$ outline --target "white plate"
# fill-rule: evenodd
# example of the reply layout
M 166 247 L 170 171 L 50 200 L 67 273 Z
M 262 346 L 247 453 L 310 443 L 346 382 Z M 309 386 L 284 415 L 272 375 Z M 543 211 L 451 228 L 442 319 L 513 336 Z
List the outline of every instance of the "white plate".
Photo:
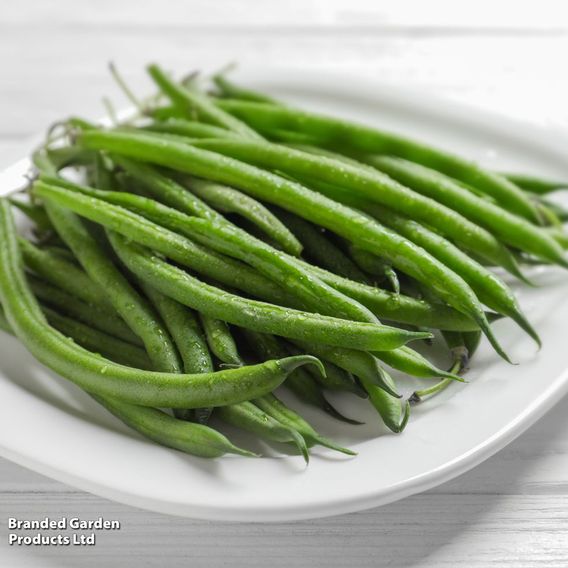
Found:
M 371 409 L 360 400 L 335 399 L 345 412 L 365 418 L 366 425 L 357 427 L 340 424 L 315 411 L 303 410 L 323 432 L 360 452 L 356 458 L 348 458 L 316 448 L 307 470 L 298 456 L 288 456 L 239 435 L 238 442 L 271 453 L 266 459 L 249 459 L 232 456 L 212 461 L 190 457 L 144 441 L 100 408 L 80 390 L 39 366 L 16 340 L 3 335 L 0 340 L 0 401 L 0 455 L 58 480 L 105 497 L 151 510 L 197 518 L 242 521 L 285 521 L 346 513 L 385 504 L 438 485 L 472 468 L 505 446 L 551 408 L 568 391 L 568 374 L 565 354 L 568 313 L 567 275 L 556 269 L 534 271 L 532 277 L 539 282 L 539 288 L 517 288 L 522 305 L 545 341 L 539 354 L 530 340 L 509 321 L 499 322 L 495 327 L 506 349 L 520 364 L 514 367 L 503 362 L 483 342 L 466 387 L 456 385 L 437 399 L 416 408 L 406 431 L 398 436 L 384 433 Z M 443 100 L 428 99 L 420 93 L 402 93 L 353 77 L 270 72 L 240 76 L 244 81 L 309 108 L 326 111 L 412 135 L 480 161 L 491 167 L 539 173 L 568 178 L 564 139 L 468 108 L 457 107 Z M 0 192 L 7 190 L 7 177 L 2 177 Z

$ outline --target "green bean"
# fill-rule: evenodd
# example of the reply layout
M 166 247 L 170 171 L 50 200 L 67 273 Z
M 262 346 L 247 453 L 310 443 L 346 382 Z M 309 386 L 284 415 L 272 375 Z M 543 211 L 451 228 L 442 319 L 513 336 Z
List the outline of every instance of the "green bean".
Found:
M 316 315 L 244 298 L 223 291 L 202 282 L 176 267 L 168 264 L 141 246 L 127 241 L 117 233 L 111 233 L 111 241 L 120 258 L 132 272 L 165 294 L 181 303 L 211 316 L 242 327 L 266 333 L 272 333 L 298 339 L 307 339 L 333 345 L 341 345 L 358 349 L 384 349 L 394 349 L 410 340 L 430 337 L 428 333 L 407 331 L 374 324 L 351 322 L 326 316 Z
M 28 275 L 28 282 L 34 294 L 40 301 L 89 326 L 131 344 L 139 346 L 143 344 L 139 337 L 135 335 L 122 319 L 104 305 L 88 304 L 72 295 L 31 275 Z
M 325 376 L 311 373 L 313 377 L 317 380 L 324 389 L 331 391 L 348 392 L 362 398 L 367 398 L 367 394 L 359 385 L 355 380 L 352 374 L 344 369 L 328 361 L 322 361 L 325 371 Z M 304 352 L 294 344 L 287 347 L 291 354 L 299 354 Z
M 163 165 L 233 185 L 266 201 L 272 202 L 331 229 L 364 248 L 373 252 L 377 247 L 399 268 L 436 289 L 439 294 L 450 304 L 473 318 L 500 353 L 505 355 L 494 338 L 480 304 L 470 287 L 458 276 L 413 244 L 377 224 L 370 223 L 367 217 L 288 180 L 226 157 L 192 147 L 129 134 L 90 131 L 82 134 L 80 141 L 86 147 L 103 149 Z
M 311 260 L 322 267 L 338 275 L 353 280 L 366 283 L 367 279 L 364 274 L 339 247 L 335 246 L 323 233 L 323 232 L 307 221 L 284 210 L 279 210 L 278 214 L 301 242 L 304 248 L 304 254 Z
M 372 276 L 380 278 L 382 280 L 387 280 L 395 294 L 400 294 L 400 284 L 397 275 L 392 266 L 384 261 L 378 256 L 368 251 L 355 246 L 350 246 L 350 252 L 351 256 L 355 263 L 364 271 Z
M 229 286 L 281 302 L 285 296 L 281 288 L 244 264 L 211 252 L 205 248 L 181 236 L 123 208 L 70 191 L 60 186 L 53 186 L 37 181 L 33 191 L 38 195 L 56 200 L 67 208 L 73 207 L 75 212 L 110 229 L 121 233 L 128 237 L 134 238 L 139 242 L 161 252 L 176 261 L 211 278 Z
M 216 413 L 223 421 L 253 433 L 263 438 L 273 441 L 285 443 L 290 442 L 295 444 L 304 458 L 306 465 L 309 461 L 309 455 L 307 446 L 305 441 L 301 434 L 294 429 L 284 425 L 250 402 L 245 402 L 237 404 L 218 408 Z
M 453 373 L 439 369 L 424 357 L 417 352 L 405 346 L 395 350 L 380 352 L 374 352 L 372 354 L 392 368 L 412 376 L 420 378 L 436 378 L 441 377 L 446 378 L 451 381 L 454 380 L 460 380 L 458 376 Z
M 219 457 L 227 453 L 253 457 L 256 455 L 231 443 L 225 436 L 209 427 L 173 418 L 164 412 L 155 408 L 145 408 L 124 403 L 118 400 L 94 396 L 94 398 L 110 412 L 126 424 L 157 443 L 195 455 L 210 458 Z
M 417 222 L 395 213 L 376 204 L 359 199 L 342 190 L 334 191 L 334 197 L 345 203 L 355 206 L 370 215 L 427 251 L 467 281 L 482 302 L 490 308 L 511 318 L 541 346 L 541 340 L 522 312 L 513 294 L 505 283 L 499 277 L 488 270 L 441 236 Z
M 226 322 L 215 318 L 210 317 L 204 314 L 200 314 L 201 322 L 207 338 L 207 342 L 212 353 L 224 364 L 231 366 L 242 366 L 244 363 L 238 352 L 236 344 Z
M 295 341 L 293 342 L 306 352 L 314 353 L 320 359 L 331 362 L 348 372 L 358 377 L 363 375 L 367 378 L 369 382 L 378 386 L 394 398 L 401 398 L 397 391 L 385 377 L 386 374 L 376 359 L 372 354 L 362 351 L 351 350 L 338 347 L 331 347 L 323 345 L 306 342 Z
M 457 332 L 444 332 L 443 335 L 446 342 L 451 351 L 454 361 L 450 372 L 462 373 L 466 370 L 472 357 L 477 349 L 482 335 L 478 332 L 455 333 Z M 441 392 L 447 388 L 451 382 L 447 379 L 443 379 L 431 387 L 415 391 L 411 396 L 409 400 L 411 404 L 416 404 L 421 402 L 425 399 Z
M 251 222 L 276 243 L 286 252 L 294 256 L 299 256 L 302 251 L 302 245 L 287 227 L 261 203 L 247 195 L 233 188 L 200 180 L 194 179 L 186 180 L 186 185 L 197 195 L 216 209 L 224 213 L 235 213 Z
M 519 188 L 502 176 L 484 169 L 473 163 L 451 154 L 400 136 L 346 121 L 286 107 L 252 102 L 218 100 L 217 105 L 245 122 L 254 128 L 265 133 L 275 129 L 291 130 L 311 134 L 317 145 L 343 150 L 347 149 L 355 153 L 371 153 L 395 155 L 432 168 L 471 185 L 488 194 L 508 209 L 531 220 L 539 220 L 532 204 Z
M 261 93 L 240 87 L 230 81 L 223 74 L 218 74 L 213 77 L 213 81 L 219 90 L 221 95 L 224 97 L 272 104 L 279 104 L 276 100 L 268 96 Z
M 230 130 L 198 122 L 177 118 L 170 118 L 164 121 L 157 121 L 143 127 L 142 129 L 161 133 L 172 134 L 192 138 L 212 137 L 216 138 L 229 137 L 234 137 L 236 134 Z
M 522 189 L 528 192 L 540 195 L 545 195 L 559 190 L 568 188 L 568 183 L 565 181 L 542 178 L 536 176 L 524 174 L 502 173 L 501 175 Z
M 230 442 L 226 437 L 212 429 L 204 426 L 192 424 L 182 425 L 181 421 L 175 420 L 163 412 L 153 408 L 145 408 L 124 403 L 115 399 L 105 398 L 91 394 L 91 396 L 126 424 L 151 439 L 163 445 L 204 457 L 219 457 L 225 453 L 234 453 L 247 456 L 255 456 L 250 452 L 239 448 Z M 13 332 L 0 307 L 0 328 L 9 333 Z M 149 363 L 146 353 L 139 349 L 140 359 L 132 359 L 137 363 Z
M 331 416 L 341 421 L 354 425 L 361 425 L 361 422 L 348 418 L 343 415 L 326 399 L 318 382 L 305 369 L 299 368 L 288 376 L 284 384 L 284 386 L 289 388 L 301 401 L 319 408 Z M 290 353 L 277 338 L 271 335 L 258 333 L 243 328 L 242 332 L 248 344 L 258 356 L 261 360 L 276 359 L 288 356 Z
M 419 165 L 396 158 L 376 156 L 367 160 L 375 167 L 402 183 L 421 193 L 453 208 L 469 219 L 489 230 L 505 243 L 549 261 L 568 267 L 568 263 L 557 245 L 543 231 L 526 220 L 487 201 L 479 199 L 452 181 L 449 177 Z
M 409 189 L 379 171 L 347 164 L 345 162 L 270 143 L 236 139 L 234 140 L 195 140 L 194 146 L 219 153 L 261 167 L 276 169 L 298 177 L 306 176 L 323 182 L 335 184 L 388 207 L 393 210 L 419 220 L 425 221 L 466 247 L 501 265 L 509 267 L 511 256 L 499 241 L 486 230 L 470 221 L 449 207 Z
M 307 364 L 320 364 L 316 358 L 309 356 L 291 357 L 258 365 L 217 372 L 192 375 L 135 370 L 111 362 L 80 347 L 49 326 L 26 281 L 22 268 L 22 264 L 15 227 L 8 203 L 5 199 L 0 199 L 0 241 L 3 245 L 0 249 L 0 302 L 5 311 L 7 319 L 19 339 L 37 359 L 55 372 L 89 392 L 145 406 L 181 408 L 197 408 L 205 406 L 222 406 L 256 398 L 274 390 L 294 369 Z
M 568 209 L 564 206 L 554 202 L 544 197 L 535 196 L 535 198 L 539 204 L 544 205 L 555 217 L 557 222 L 556 224 L 560 225 L 568 221 Z
M 145 351 L 141 348 L 97 330 L 80 322 L 64 316 L 48 308 L 42 308 L 50 325 L 86 349 L 93 352 L 98 353 L 116 363 L 139 369 L 152 370 L 152 365 Z
M 32 221 L 37 229 L 41 232 L 52 231 L 53 227 L 49 220 L 44 208 L 36 204 L 26 202 L 12 198 L 9 198 L 10 203 L 18 209 Z
M 310 424 L 295 412 L 289 408 L 273 394 L 269 394 L 253 400 L 255 405 L 282 424 L 298 431 L 309 445 L 318 444 L 348 455 L 356 455 L 356 452 L 340 446 L 317 433 Z
M 93 216 L 93 206 L 97 204 L 96 200 L 100 197 L 107 201 L 127 207 L 172 231 L 169 235 L 175 239 L 174 231 L 178 231 L 187 237 L 213 249 L 217 252 L 228 254 L 248 263 L 273 280 L 275 284 L 280 283 L 283 288 L 298 299 L 300 307 L 313 305 L 321 314 L 374 323 L 378 320 L 367 308 L 321 281 L 300 267 L 294 258 L 289 259 L 281 253 L 237 227 L 233 227 L 225 223 L 216 223 L 211 220 L 185 216 L 184 214 L 142 197 L 129 194 L 109 192 L 102 193 L 91 188 L 74 186 L 82 194 L 75 196 L 55 191 L 66 207 L 93 219 L 101 219 Z M 54 188 L 47 190 L 49 195 L 53 195 Z M 162 252 L 167 254 L 170 250 L 162 248 Z M 46 194 L 45 185 L 42 194 Z M 98 205 L 102 206 L 104 202 L 100 201 Z M 118 231 L 124 232 L 124 227 Z
M 135 181 L 142 185 L 152 197 L 161 202 L 188 215 L 194 215 L 200 217 L 220 220 L 224 219 L 217 211 L 208 205 L 201 199 L 173 180 L 163 175 L 154 168 L 146 164 L 132 161 L 121 156 L 113 156 L 113 160 L 117 162 Z
M 182 372 L 178 353 L 167 330 L 159 320 L 149 304 L 130 284 L 116 266 L 107 257 L 75 214 L 56 205 L 48 200 L 45 205 L 49 216 L 60 235 L 72 250 L 87 274 L 107 295 L 114 308 L 137 336 L 141 339 L 156 370 L 174 373 Z
M 24 262 L 28 268 L 48 282 L 91 305 L 101 306 L 111 311 L 115 311 L 105 291 L 93 282 L 82 269 L 75 264 L 59 257 L 51 252 L 40 249 L 27 240 L 20 238 L 19 243 Z
M 196 112 L 207 121 L 214 125 L 222 127 L 246 137 L 255 138 L 260 138 L 260 135 L 239 120 L 215 106 L 208 98 L 192 88 L 184 88 L 170 79 L 157 65 L 153 64 L 147 68 L 149 74 L 159 88 L 170 100 L 175 107 L 184 114 L 191 116 L 191 112 Z
M 144 292 L 158 312 L 177 346 L 183 363 L 184 372 L 188 374 L 199 373 L 209 373 L 213 371 L 213 366 L 206 341 L 200 328 L 196 317 L 190 310 L 146 284 L 141 284 Z

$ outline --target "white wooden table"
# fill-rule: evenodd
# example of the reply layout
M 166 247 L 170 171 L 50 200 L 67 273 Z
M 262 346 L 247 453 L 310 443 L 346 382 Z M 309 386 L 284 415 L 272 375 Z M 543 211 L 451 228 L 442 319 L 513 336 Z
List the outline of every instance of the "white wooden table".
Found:
M 101 115 L 100 95 L 108 92 L 119 105 L 124 103 L 106 73 L 106 61 L 115 60 L 135 87 L 146 86 L 142 66 L 153 58 L 173 69 L 215 69 L 234 59 L 244 66 L 261 65 L 355 71 L 394 85 L 408 86 L 496 110 L 555 129 L 568 129 L 568 75 L 564 67 L 568 43 L 568 17 L 562 1 L 498 2 L 403 1 L 384 3 L 375 1 L 305 0 L 270 2 L 259 0 L 185 1 L 21 0 L 0 6 L 0 166 L 19 156 L 29 137 L 65 114 Z M 133 509 L 78 491 L 0 459 L 0 567 L 177 566 L 183 562 L 193 566 L 363 566 L 430 567 L 455 566 L 568 567 L 568 400 L 563 401 L 545 418 L 502 452 L 467 474 L 430 492 L 378 509 L 330 519 L 271 525 L 210 523 L 172 518 Z M 94 548 L 40 547 L 14 548 L 7 546 L 7 517 L 37 518 L 65 516 L 118 518 L 123 525 L 119 533 L 102 533 Z

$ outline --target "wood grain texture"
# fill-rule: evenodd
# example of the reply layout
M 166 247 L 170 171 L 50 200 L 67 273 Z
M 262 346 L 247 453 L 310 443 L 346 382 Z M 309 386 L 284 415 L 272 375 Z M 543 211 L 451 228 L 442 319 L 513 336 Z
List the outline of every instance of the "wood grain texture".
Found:
M 115 60 L 136 89 L 148 86 L 142 66 L 153 58 L 180 72 L 196 68 L 212 71 L 235 59 L 243 66 L 291 67 L 334 70 L 362 74 L 396 86 L 409 86 L 516 116 L 551 129 L 568 129 L 568 76 L 557 66 L 568 45 L 568 27 L 563 1 L 545 0 L 510 4 L 484 0 L 469 4 L 444 0 L 383 2 L 368 0 L 294 0 L 287 2 L 217 0 L 123 1 L 22 0 L 2 7 L 0 38 L 2 85 L 0 92 L 0 166 L 21 155 L 31 136 L 63 116 L 78 113 L 93 117 L 101 114 L 100 96 L 106 92 L 120 105 L 125 103 L 107 75 L 106 61 Z M 329 519 L 270 525 L 197 522 L 144 512 L 83 493 L 0 459 L 0 567 L 175 566 L 185 564 L 197 567 L 235 566 L 342 567 L 347 565 L 439 568 L 460 565 L 474 567 L 568 567 L 568 403 L 566 399 L 517 441 L 471 472 L 434 490 L 379 509 Z M 100 533 L 96 548 L 12 548 L 7 545 L 6 517 L 41 518 L 47 516 L 116 517 L 124 526 L 119 533 Z

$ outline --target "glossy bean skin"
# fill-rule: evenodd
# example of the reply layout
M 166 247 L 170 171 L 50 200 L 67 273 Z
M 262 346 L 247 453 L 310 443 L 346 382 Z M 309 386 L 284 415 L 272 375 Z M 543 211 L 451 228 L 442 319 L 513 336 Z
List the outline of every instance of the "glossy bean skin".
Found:
M 160 252 L 177 262 L 224 284 L 258 296 L 271 298 L 282 301 L 285 295 L 280 287 L 242 263 L 212 252 L 192 241 L 172 231 L 158 225 L 126 209 L 79 194 L 63 187 L 37 182 L 34 186 L 34 192 L 39 196 L 58 201 L 63 207 L 72 208 L 78 214 L 104 226 L 109 229 L 120 233 Z
M 103 290 L 93 282 L 83 270 L 75 264 L 66 260 L 51 252 L 40 249 L 32 243 L 20 237 L 19 244 L 25 265 L 35 273 L 51 284 L 91 305 L 102 306 L 114 313 L 114 309 L 109 299 Z
M 160 410 L 128 404 L 118 400 L 91 394 L 93 398 L 118 418 L 130 427 L 156 442 L 171 448 L 202 457 L 219 457 L 227 453 L 234 453 L 246 456 L 253 456 L 255 455 L 234 445 L 226 437 L 212 429 L 204 426 L 187 423 L 175 419 Z M 13 332 L 0 308 L 0 329 L 9 333 Z M 144 351 L 139 350 L 141 358 L 137 363 L 149 362 Z
M 88 276 L 106 293 L 112 305 L 133 331 L 143 342 L 156 370 L 171 373 L 181 372 L 179 355 L 168 332 L 159 320 L 149 304 L 132 286 L 91 236 L 75 214 L 47 200 L 46 207 L 48 214 L 58 233 L 75 254 Z
M 317 407 L 336 419 L 351 424 L 358 425 L 362 423 L 346 417 L 330 404 L 323 393 L 322 388 L 319 384 L 307 370 L 299 368 L 288 376 L 284 384 L 284 386 L 289 388 L 296 396 L 300 400 L 310 405 Z M 244 329 L 243 328 L 242 332 L 248 344 L 261 360 L 277 359 L 291 355 L 285 345 L 277 337 L 267 334 L 263 334 Z
M 433 170 L 407 161 L 385 156 L 368 157 L 368 162 L 383 172 L 419 192 L 453 208 L 472 221 L 488 229 L 505 243 L 541 258 L 564 266 L 568 266 L 562 252 L 544 231 L 530 222 L 486 200 L 481 199 L 457 184 L 450 178 Z
M 305 256 L 311 261 L 337 275 L 359 282 L 367 283 L 367 279 L 365 275 L 349 258 L 340 248 L 336 246 L 323 234 L 321 230 L 302 218 L 280 209 L 278 214 L 285 222 L 303 244 Z
M 292 428 L 282 424 L 263 411 L 251 402 L 245 402 L 234 405 L 230 405 L 216 409 L 215 415 L 220 417 L 224 421 L 237 427 L 241 428 L 268 440 L 284 443 L 294 443 L 298 448 L 302 454 L 306 463 L 309 463 L 309 455 L 306 443 L 302 435 Z
M 302 251 L 302 245 L 290 230 L 274 214 L 258 201 L 243 193 L 233 188 L 192 178 L 185 181 L 187 187 L 211 206 L 223 213 L 235 213 L 250 221 L 286 252 L 294 256 L 299 256 Z
M 434 287 L 449 303 L 460 311 L 471 315 L 487 334 L 491 333 L 484 314 L 474 293 L 463 280 L 417 247 L 377 224 L 370 223 L 368 218 L 315 192 L 310 191 L 300 185 L 230 158 L 188 146 L 141 136 L 124 135 L 120 133 L 87 131 L 81 135 L 80 143 L 86 147 L 101 149 L 156 163 L 190 173 L 212 177 L 217 181 L 233 185 L 258 198 L 271 202 L 300 215 L 309 217 L 322 226 L 326 226 L 365 249 L 373 251 L 379 246 L 395 266 Z
M 340 201 L 356 207 L 399 233 L 427 251 L 467 281 L 479 298 L 485 305 L 501 314 L 511 318 L 540 345 L 540 338 L 523 314 L 513 293 L 501 278 L 470 257 L 460 249 L 440 235 L 420 223 L 378 205 L 356 197 L 340 188 L 326 188 L 332 192 L 334 198 Z
M 225 436 L 209 427 L 173 418 L 164 412 L 155 408 L 147 408 L 131 405 L 118 400 L 106 398 L 94 395 L 95 399 L 110 412 L 123 422 L 152 440 L 162 445 L 194 455 L 207 458 L 216 458 L 228 453 L 251 457 L 256 455 L 234 445 Z
M 89 392 L 144 406 L 182 408 L 197 408 L 205 406 L 220 406 L 248 400 L 272 391 L 286 379 L 286 375 L 301 365 L 319 363 L 312 356 L 292 357 L 278 361 L 270 361 L 264 364 L 213 373 L 190 375 L 139 370 L 115 364 L 80 347 L 49 326 L 26 281 L 22 269 L 22 260 L 19 252 L 16 231 L 8 202 L 0 198 L 0 241 L 4 244 L 0 249 L 0 301 L 5 311 L 6 317 L 15 334 L 35 357 L 46 366 Z
M 267 133 L 276 129 L 304 132 L 311 135 L 314 143 L 341 151 L 347 149 L 357 153 L 363 152 L 394 155 L 424 165 L 476 187 L 519 215 L 531 220 L 538 220 L 538 216 L 533 206 L 519 188 L 502 176 L 483 169 L 476 164 L 449 153 L 397 135 L 347 121 L 281 106 L 266 105 L 252 102 L 218 100 L 218 106 L 231 113 L 261 132 Z
M 210 317 L 204 314 L 200 314 L 200 318 L 204 331 L 206 335 L 208 344 L 211 351 L 222 363 L 232 366 L 242 366 L 244 363 L 238 352 L 237 346 L 226 322 L 215 318 Z
M 93 328 L 134 345 L 143 345 L 142 341 L 131 330 L 116 313 L 103 305 L 89 304 L 32 275 L 28 275 L 27 279 L 34 294 L 40 301 L 81 322 Z
M 179 233 L 202 246 L 221 254 L 225 254 L 248 264 L 273 281 L 275 285 L 279 285 L 296 300 L 295 306 L 312 308 L 319 313 L 347 319 L 377 323 L 377 319 L 368 309 L 324 282 L 298 264 L 295 258 L 287 256 L 239 228 L 222 221 L 191 217 L 145 197 L 119 192 L 104 192 L 83 186 L 74 186 L 72 190 L 81 194 L 74 196 L 60 190 L 55 190 L 58 197 L 64 197 L 64 204 L 78 212 L 94 219 L 92 210 L 96 205 L 99 210 L 104 205 L 104 201 L 123 207 L 155 223 L 157 227 L 166 227 L 170 232 L 170 241 L 175 241 L 175 234 Z M 128 232 L 132 239 L 138 240 L 133 230 Z M 108 209 L 103 211 L 104 219 L 108 219 Z M 118 232 L 125 232 L 125 227 Z M 164 247 L 161 251 L 167 253 Z
M 204 283 L 176 267 L 168 264 L 147 250 L 133 243 L 129 243 L 117 233 L 111 235 L 111 240 L 120 258 L 133 273 L 165 294 L 181 303 L 211 316 L 248 329 L 302 339 L 319 337 L 319 342 L 328 344 L 349 346 L 360 349 L 365 349 L 372 345 L 382 345 L 382 349 L 394 349 L 411 340 L 424 338 L 430 335 L 419 332 L 410 332 L 373 324 L 352 322 L 285 308 L 275 305 L 242 298 Z
M 199 373 L 209 373 L 213 371 L 213 366 L 208 347 L 196 317 L 189 309 L 147 285 L 142 285 L 144 292 L 150 300 L 167 328 L 177 347 L 182 360 L 184 372 L 188 374 Z
M 290 427 L 299 432 L 309 445 L 318 444 L 348 455 L 356 455 L 356 452 L 342 447 L 322 436 L 304 419 L 297 413 L 288 407 L 272 393 L 260 398 L 253 400 L 255 405 L 282 424 Z
M 191 145 L 206 149 L 261 167 L 285 172 L 295 177 L 306 177 L 341 186 L 361 196 L 377 202 L 411 218 L 427 222 L 469 249 L 498 264 L 506 263 L 509 259 L 509 254 L 500 242 L 486 230 L 466 218 L 452 209 L 418 193 L 413 191 L 375 169 L 361 167 L 327 157 L 275 144 L 237 139 L 233 140 L 197 140 Z

